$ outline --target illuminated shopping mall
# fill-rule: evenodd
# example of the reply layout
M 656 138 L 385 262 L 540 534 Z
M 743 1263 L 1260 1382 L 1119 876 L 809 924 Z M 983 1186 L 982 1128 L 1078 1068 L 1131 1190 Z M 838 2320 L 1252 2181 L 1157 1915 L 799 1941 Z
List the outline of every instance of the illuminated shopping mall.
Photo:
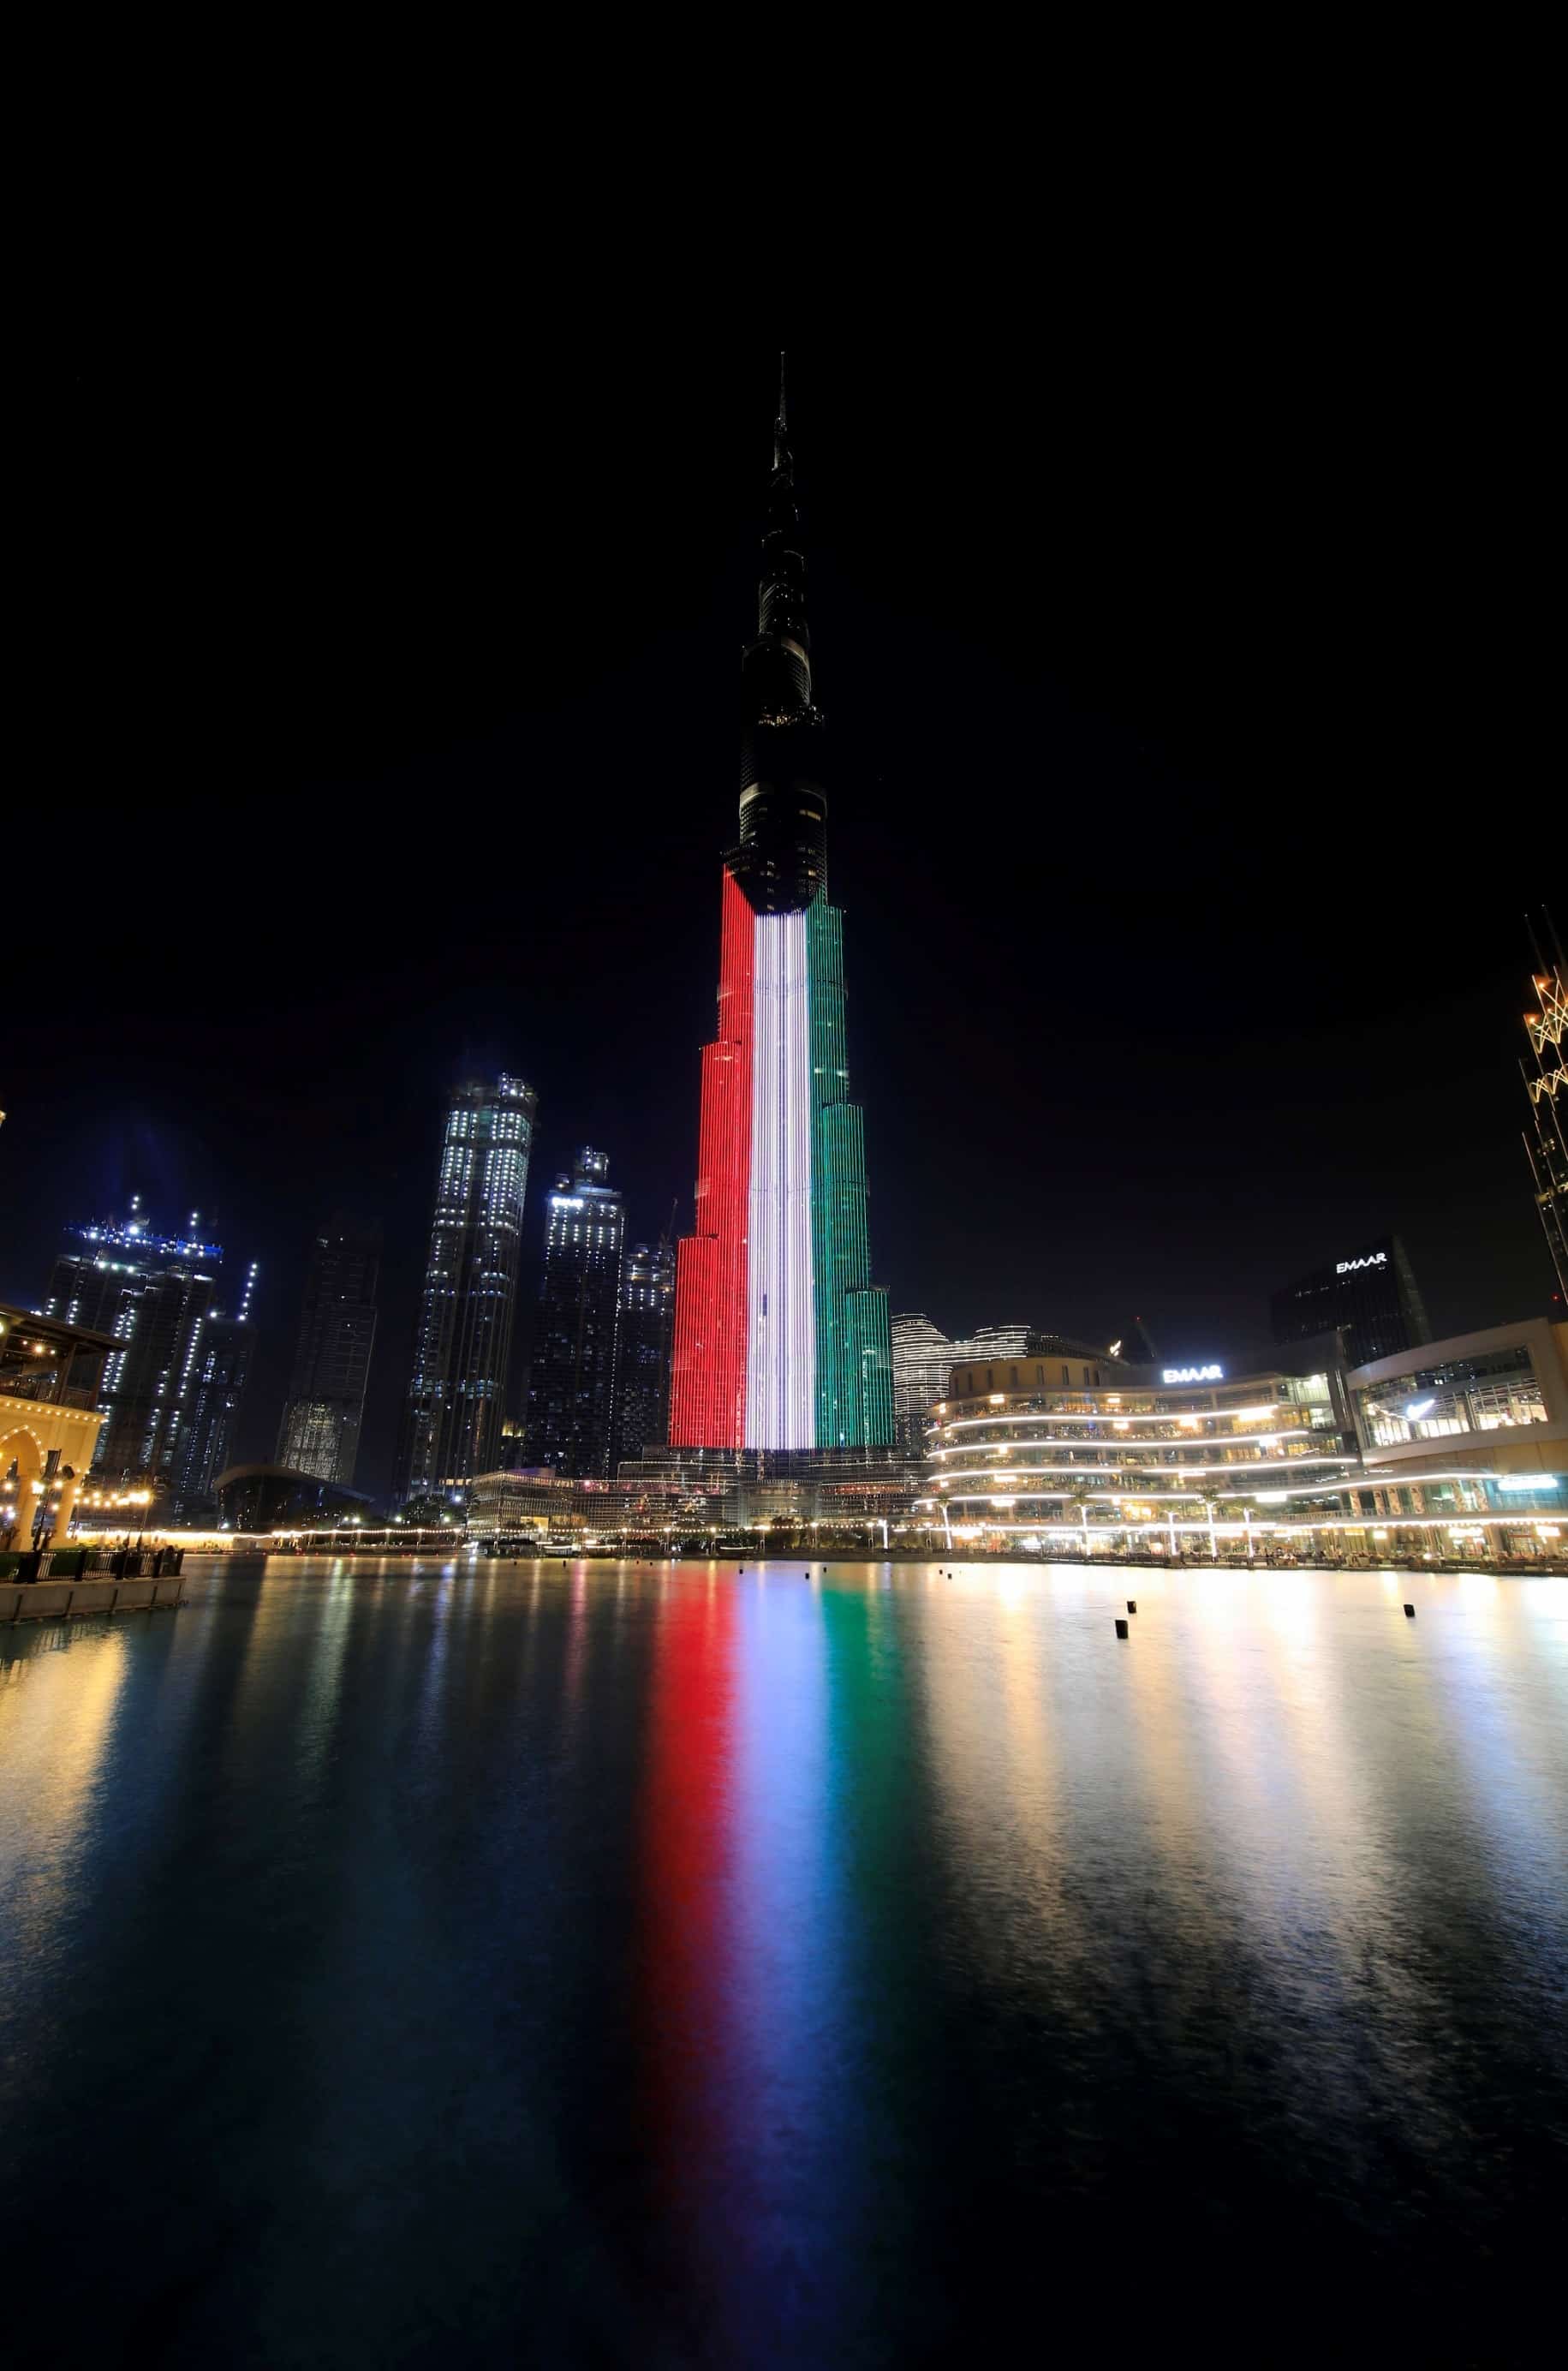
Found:
M 945 1543 L 1058 1552 L 1147 1552 L 1203 1559 L 1233 1556 L 1296 1563 L 1304 1552 L 1343 1556 L 1492 1556 L 1536 1561 L 1562 1557 L 1568 1475 L 1568 1327 L 1539 1319 L 1415 1348 L 1363 1367 L 1230 1373 L 1214 1360 L 1152 1371 L 1079 1355 L 976 1362 L 953 1370 L 949 1397 L 932 1407 L 927 1435 L 928 1489 L 914 1504 L 916 1521 Z
M 947 1542 L 1118 1547 L 1159 1533 L 1175 1551 L 1195 1533 L 1205 1551 L 1275 1528 L 1288 1510 L 1305 1520 L 1330 1517 L 1359 1462 L 1344 1447 L 1347 1415 L 1332 1372 L 1227 1377 L 1216 1363 L 1149 1372 L 1079 1357 L 955 1368 L 950 1398 L 935 1407 L 927 1447 L 931 1489 L 914 1510 L 940 1527 Z

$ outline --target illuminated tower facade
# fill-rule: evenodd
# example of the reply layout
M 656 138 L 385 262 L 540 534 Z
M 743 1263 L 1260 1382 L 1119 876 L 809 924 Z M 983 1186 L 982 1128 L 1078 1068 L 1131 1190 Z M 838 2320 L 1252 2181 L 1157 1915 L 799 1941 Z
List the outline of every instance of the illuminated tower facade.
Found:
M 546 1239 L 537 1330 L 530 1383 L 526 1446 L 528 1463 L 576 1477 L 604 1479 L 610 1470 L 624 1245 L 624 1209 L 620 1193 L 607 1183 L 608 1155 L 586 1145 L 577 1153 L 571 1172 L 559 1175 L 546 1205 Z
M 616 1383 L 616 1411 L 611 1470 L 624 1458 L 632 1458 L 668 1440 L 675 1258 L 673 1243 L 663 1238 L 657 1245 L 636 1244 L 628 1250 L 623 1266 Z
M 503 1075 L 464 1084 L 454 1096 L 447 1115 L 417 1333 L 414 1368 L 405 1407 L 398 1461 L 399 1486 L 405 1498 L 463 1491 L 473 1476 L 497 1464 L 515 1311 L 523 1206 L 536 1108 L 535 1092 L 517 1078 Z
M 236 1406 L 248 1365 L 249 1306 L 258 1269 L 252 1262 L 244 1278 L 238 1318 L 223 1316 L 222 1246 L 203 1240 L 195 1211 L 182 1234 L 165 1233 L 143 1210 L 140 1197 L 133 1197 L 127 1217 L 66 1228 L 66 1245 L 55 1261 L 43 1313 L 112 1335 L 118 1346 L 106 1361 L 98 1405 L 105 1417 L 93 1460 L 94 1472 L 120 1481 L 145 1480 L 167 1494 L 174 1510 L 204 1494 L 229 1438 L 213 1391 Z
M 703 1052 L 695 1231 L 678 1244 L 669 1440 L 679 1446 L 775 1450 L 887 1445 L 894 1435 L 886 1295 L 870 1282 L 862 1112 L 848 1099 L 841 912 L 828 901 L 823 715 L 814 701 L 806 589 L 781 368 L 755 635 L 742 657 L 740 839 L 722 862 L 718 1034 Z
M 190 1417 L 181 1438 L 176 1486 L 178 1505 L 184 1514 L 210 1513 L 215 1507 L 214 1489 L 217 1477 L 234 1461 L 236 1432 L 250 1368 L 255 1335 L 250 1310 L 259 1264 L 252 1261 L 247 1272 L 240 1304 L 236 1313 L 211 1315 L 204 1325 L 192 1394 Z
M 1542 935 L 1551 953 L 1544 955 L 1539 938 L 1536 944 L 1538 966 L 1532 983 L 1538 1007 L 1524 1015 L 1531 1058 L 1521 1065 L 1530 1105 L 1530 1126 L 1524 1136 L 1536 1202 L 1554 1268 L 1559 1301 L 1568 1307 L 1568 972 L 1557 935 L 1549 917 L 1542 917 Z

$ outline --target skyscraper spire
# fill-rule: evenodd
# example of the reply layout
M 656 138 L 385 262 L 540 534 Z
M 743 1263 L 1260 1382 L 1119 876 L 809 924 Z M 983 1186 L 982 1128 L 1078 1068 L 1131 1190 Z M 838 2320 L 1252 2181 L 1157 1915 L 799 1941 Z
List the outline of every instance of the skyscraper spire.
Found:
M 785 355 L 781 351 L 779 389 L 759 581 L 756 636 L 743 656 L 740 841 L 732 869 L 755 910 L 801 909 L 826 886 L 825 796 L 821 784 L 823 717 L 814 704 L 804 561 L 795 494 L 793 452 L 788 440 Z

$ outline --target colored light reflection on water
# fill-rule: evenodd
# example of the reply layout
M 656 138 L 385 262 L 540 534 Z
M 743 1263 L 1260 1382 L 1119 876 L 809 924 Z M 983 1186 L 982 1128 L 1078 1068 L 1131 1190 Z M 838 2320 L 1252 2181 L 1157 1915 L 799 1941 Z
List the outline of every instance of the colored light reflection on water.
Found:
M 1568 2171 L 1568 1583 L 1397 1575 L 1122 1574 L 1066 1567 L 378 1564 L 369 1560 L 195 1568 L 180 1614 L 0 1632 L 0 2197 L 19 2248 L 6 2292 L 6 2359 L 848 2364 L 946 2359 L 1021 2326 L 1027 2343 L 1180 2344 L 1252 2360 L 1381 2341 L 1503 2358 L 1552 2261 Z M 1128 1586 L 1141 1606 L 1125 1646 L 1111 1628 Z

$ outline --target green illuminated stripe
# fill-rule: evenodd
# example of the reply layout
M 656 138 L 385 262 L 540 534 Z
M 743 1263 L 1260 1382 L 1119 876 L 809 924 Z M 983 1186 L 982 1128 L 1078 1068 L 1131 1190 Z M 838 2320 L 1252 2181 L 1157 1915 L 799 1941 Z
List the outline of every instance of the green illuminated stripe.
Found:
M 807 911 L 807 950 L 813 1080 L 812 1213 L 816 1363 L 816 1446 L 886 1445 L 894 1439 L 891 1355 L 886 1295 L 870 1283 L 862 1113 L 847 1097 L 841 911 L 819 896 Z

